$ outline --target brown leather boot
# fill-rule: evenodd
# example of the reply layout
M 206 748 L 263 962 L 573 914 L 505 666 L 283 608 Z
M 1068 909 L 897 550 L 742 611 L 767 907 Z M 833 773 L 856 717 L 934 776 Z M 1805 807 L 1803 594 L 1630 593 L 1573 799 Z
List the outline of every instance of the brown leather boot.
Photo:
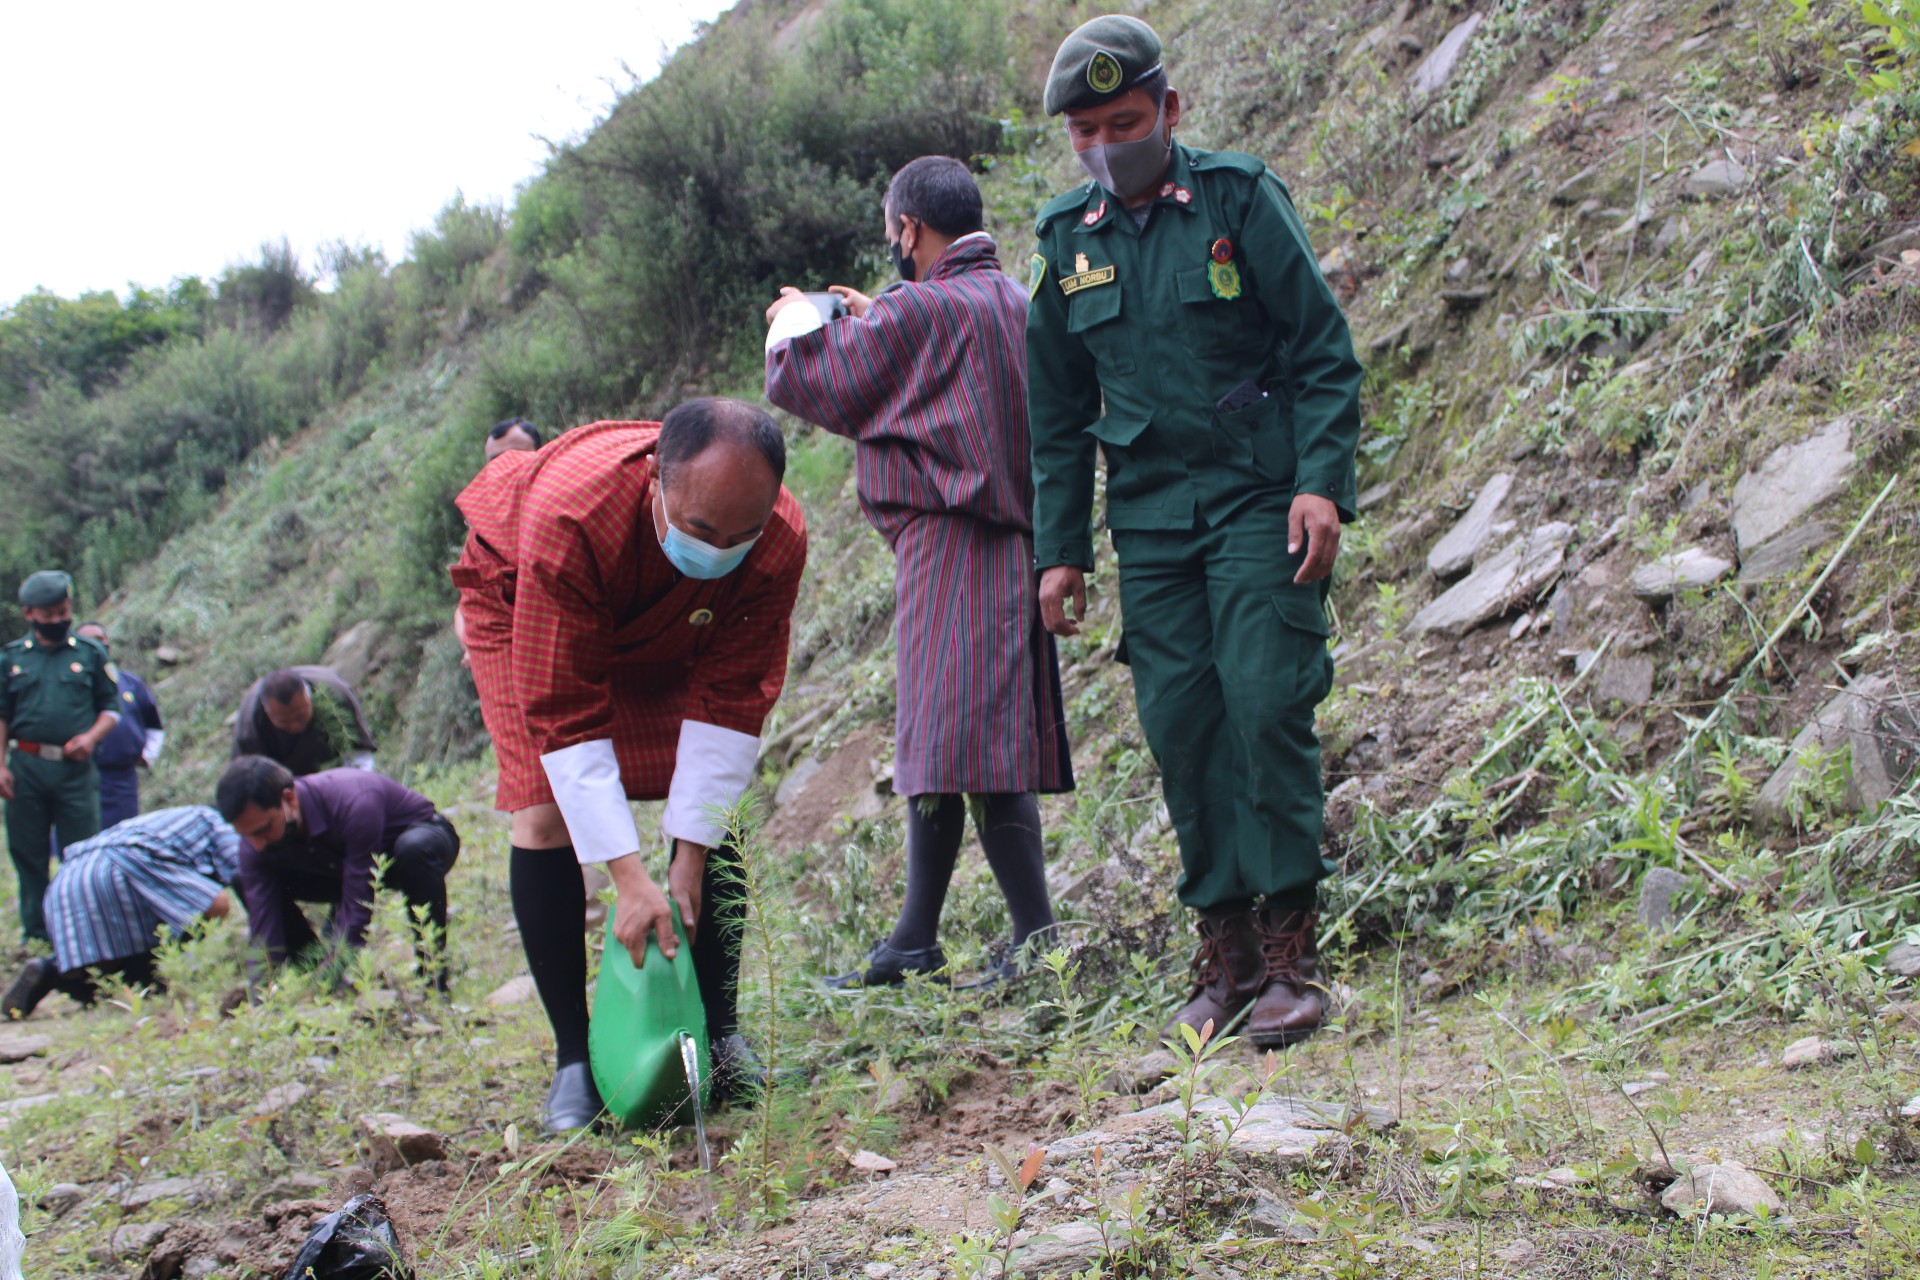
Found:
M 1161 1039 L 1178 1039 L 1177 1025 L 1184 1023 L 1199 1033 L 1211 1019 L 1214 1039 L 1225 1034 L 1227 1025 L 1258 994 L 1267 975 L 1262 953 L 1261 936 L 1251 908 L 1202 914 L 1196 925 L 1201 941 L 1193 963 L 1197 984 L 1189 1000 L 1161 1031 Z
M 1256 1046 L 1263 1048 L 1285 1047 L 1305 1040 L 1321 1027 L 1327 1013 L 1328 993 L 1320 972 L 1317 942 L 1317 915 L 1309 912 L 1288 911 L 1268 906 L 1254 914 L 1264 960 L 1264 980 L 1242 1033 Z

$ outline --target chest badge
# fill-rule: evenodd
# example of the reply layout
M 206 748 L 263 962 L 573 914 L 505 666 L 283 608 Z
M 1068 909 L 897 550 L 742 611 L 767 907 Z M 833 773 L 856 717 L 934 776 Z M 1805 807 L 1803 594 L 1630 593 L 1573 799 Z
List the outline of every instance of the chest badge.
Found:
M 692 612 L 688 619 L 689 626 L 702 627 L 708 625 L 713 619 L 714 615 L 712 610 L 707 608 L 700 608 Z
M 1221 238 L 1214 241 L 1210 249 L 1207 269 L 1210 288 L 1216 298 L 1223 300 L 1235 300 L 1242 294 L 1242 284 L 1237 265 L 1234 260 L 1234 248 L 1230 240 Z
M 1076 253 L 1075 264 L 1074 270 L 1076 274 L 1087 272 L 1090 268 L 1089 260 L 1086 254 L 1082 253 Z
M 78 662 L 72 662 L 70 665 L 70 670 L 75 673 L 80 673 L 84 670 L 82 664 Z

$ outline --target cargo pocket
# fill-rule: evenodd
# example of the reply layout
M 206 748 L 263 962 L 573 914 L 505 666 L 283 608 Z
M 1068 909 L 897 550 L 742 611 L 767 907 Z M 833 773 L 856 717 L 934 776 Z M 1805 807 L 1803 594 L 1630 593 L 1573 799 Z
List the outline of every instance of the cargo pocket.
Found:
M 1288 646 L 1296 655 L 1293 665 L 1293 692 L 1287 704 L 1295 709 L 1308 710 L 1324 700 L 1332 690 L 1333 666 L 1327 643 L 1329 632 L 1317 585 L 1303 588 L 1276 593 L 1272 597 L 1283 633 L 1294 643 Z
M 1087 287 L 1069 296 L 1067 330 L 1080 337 L 1102 371 L 1118 375 L 1132 375 L 1136 368 L 1131 339 L 1124 325 L 1118 323 L 1122 309 L 1122 296 L 1119 284 L 1115 282 Z

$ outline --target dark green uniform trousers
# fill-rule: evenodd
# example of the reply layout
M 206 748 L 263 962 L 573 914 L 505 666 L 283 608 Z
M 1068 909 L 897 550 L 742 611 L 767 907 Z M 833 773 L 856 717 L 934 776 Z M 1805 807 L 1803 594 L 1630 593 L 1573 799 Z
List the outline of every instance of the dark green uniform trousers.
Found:
M 1306 895 L 1331 869 L 1320 857 L 1324 797 L 1313 709 L 1331 690 L 1333 672 L 1320 584 L 1294 585 L 1301 556 L 1286 553 L 1288 498 L 1276 493 L 1217 529 L 1201 524 L 1189 532 L 1113 530 L 1124 622 L 1124 653 L 1133 673 L 1139 717 L 1162 772 L 1164 795 L 1184 865 L 1177 895 L 1187 906 L 1203 910 L 1248 903 L 1269 895 Z
M 57 829 L 61 848 L 99 833 L 101 827 L 98 771 L 91 762 L 51 761 L 14 749 L 8 764 L 15 778 L 15 798 L 7 804 L 6 829 L 10 851 L 19 882 L 19 915 L 25 939 L 49 939 L 42 912 L 42 900 L 50 879 L 51 837 Z

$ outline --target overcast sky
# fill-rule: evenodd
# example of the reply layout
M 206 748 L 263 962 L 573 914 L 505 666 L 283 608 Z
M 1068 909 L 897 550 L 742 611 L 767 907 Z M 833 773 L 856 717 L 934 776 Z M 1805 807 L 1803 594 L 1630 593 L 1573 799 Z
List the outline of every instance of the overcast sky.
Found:
M 393 260 L 405 255 L 409 231 L 426 226 L 458 189 L 472 201 L 511 200 L 514 186 L 537 171 L 547 151 L 540 138 L 564 139 L 587 130 L 629 80 L 623 66 L 650 78 L 664 56 L 733 0 L 554 0 L 523 6 L 336 0 L 323 6 L 217 2 L 60 4 L 16 0 L 0 15 L 0 308 L 40 285 L 69 296 L 84 290 L 164 285 L 177 275 L 212 275 L 285 235 L 310 266 L 317 245 L 337 239 L 383 247 Z

